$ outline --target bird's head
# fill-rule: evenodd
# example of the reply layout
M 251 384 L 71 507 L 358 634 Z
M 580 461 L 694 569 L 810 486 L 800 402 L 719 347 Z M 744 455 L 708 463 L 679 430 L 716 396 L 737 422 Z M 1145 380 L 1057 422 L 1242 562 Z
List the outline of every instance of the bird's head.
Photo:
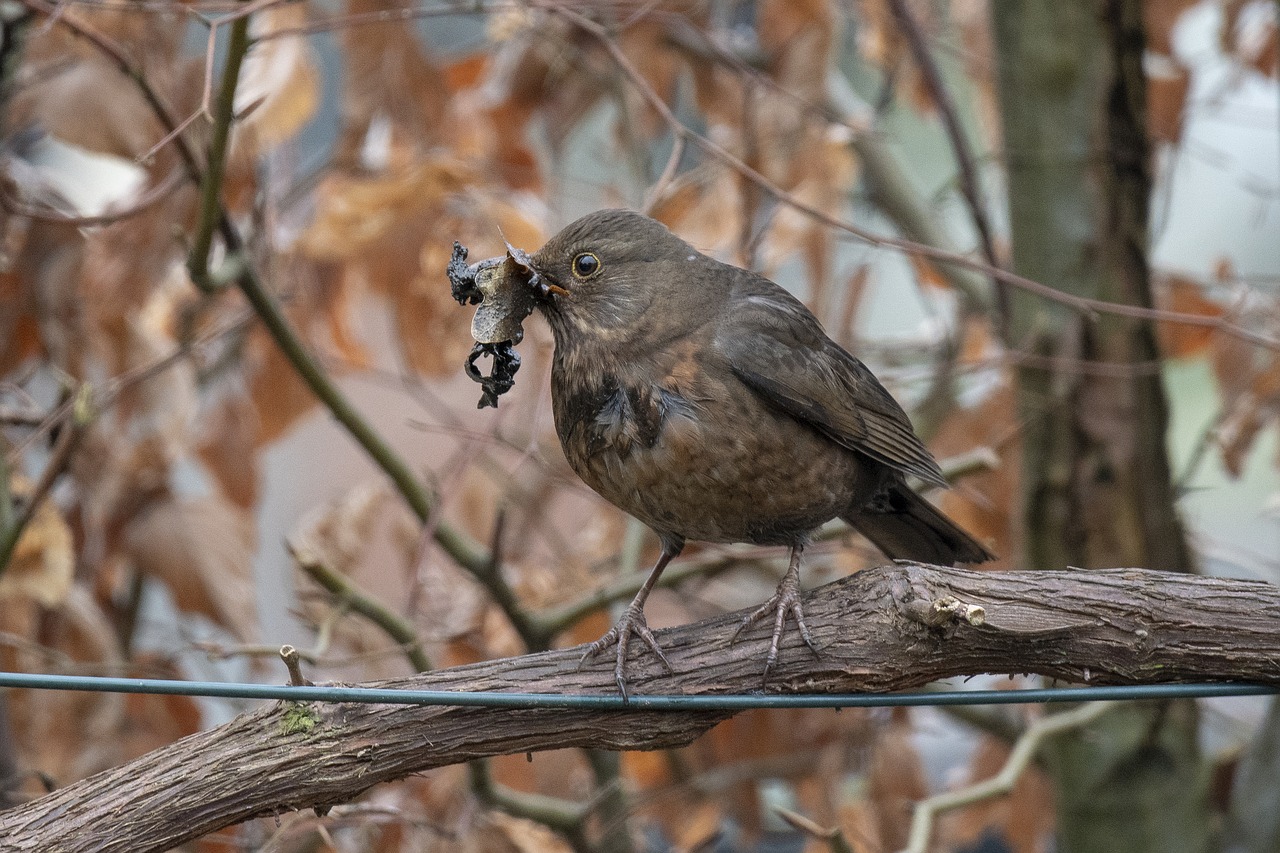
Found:
M 655 220 L 637 212 L 613 209 L 592 212 L 565 227 L 528 260 L 536 275 L 537 301 L 552 327 L 558 345 L 590 342 L 608 345 L 619 345 L 664 333 L 658 324 L 670 325 L 684 319 L 690 310 L 697 311 L 699 298 L 697 282 L 709 280 L 704 267 L 712 262 Z

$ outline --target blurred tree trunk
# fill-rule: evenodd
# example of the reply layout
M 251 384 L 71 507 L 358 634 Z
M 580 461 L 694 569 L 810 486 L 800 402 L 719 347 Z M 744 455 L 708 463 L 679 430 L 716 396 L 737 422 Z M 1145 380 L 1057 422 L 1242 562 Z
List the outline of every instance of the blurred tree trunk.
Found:
M 1153 304 L 1147 263 L 1150 180 L 1142 59 L 1145 42 L 1139 0 L 994 0 L 992 8 L 1009 190 L 1014 265 L 1018 273 L 1075 295 L 1145 306 Z M 1142 565 L 1172 571 L 1193 571 L 1193 561 L 1177 515 L 1165 444 L 1167 413 L 1152 325 L 1114 316 L 1089 317 L 1036 296 L 1014 292 L 1008 346 L 1027 358 L 1018 369 L 1019 413 L 1024 432 L 1022 514 L 1025 563 L 1035 569 Z M 1194 704 L 1177 702 L 1121 708 L 1078 736 L 1058 739 L 1045 753 L 1057 787 L 1060 849 L 1065 853 L 1206 851 L 1210 845 L 1204 765 L 1197 746 L 1197 716 Z

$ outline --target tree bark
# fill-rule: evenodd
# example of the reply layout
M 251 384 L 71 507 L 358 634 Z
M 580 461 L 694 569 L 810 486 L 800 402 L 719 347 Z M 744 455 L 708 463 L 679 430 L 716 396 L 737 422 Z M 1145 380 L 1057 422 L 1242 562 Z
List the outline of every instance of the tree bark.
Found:
M 1076 295 L 1148 307 L 1153 303 L 1147 266 L 1149 175 L 1141 0 L 997 0 L 993 7 L 1008 174 L 1014 264 L 1018 273 Z M 1159 369 L 1159 355 L 1151 323 L 1112 316 L 1088 318 L 1029 294 L 1015 293 L 1008 345 L 1029 355 L 1018 369 L 1019 413 L 1023 426 L 1022 523 L 1025 566 L 1041 569 L 1135 564 L 1188 573 L 1195 568 L 1176 508 L 1165 443 L 1167 411 Z M 1079 734 L 1055 739 L 1045 751 L 1058 796 L 1059 842 L 1064 853 L 1202 853 L 1210 845 L 1206 775 L 1199 752 L 1195 706 L 1186 702 L 1183 707 L 1132 708 L 1106 716 Z
M 1129 569 L 1089 572 L 981 572 L 902 564 L 863 571 L 817 590 L 805 601 L 807 620 L 823 655 L 815 659 L 793 631 L 787 634 L 779 664 L 765 688 L 776 693 L 882 692 L 920 686 L 938 678 L 991 672 L 1030 673 L 1094 684 L 1231 680 L 1280 685 L 1280 588 L 1269 584 Z M 0 852 L 162 851 L 236 822 L 296 809 L 329 806 L 348 801 L 376 784 L 471 758 L 567 747 L 644 750 L 685 745 L 731 713 L 523 709 L 519 710 L 276 702 L 0 814 Z M 638 655 L 633 668 L 633 693 L 704 695 L 760 690 L 767 625 L 728 645 L 741 614 L 732 614 L 658 633 L 675 671 L 668 675 L 647 652 Z M 613 694 L 612 662 L 605 655 L 577 671 L 578 648 L 469 665 L 379 684 L 409 689 Z

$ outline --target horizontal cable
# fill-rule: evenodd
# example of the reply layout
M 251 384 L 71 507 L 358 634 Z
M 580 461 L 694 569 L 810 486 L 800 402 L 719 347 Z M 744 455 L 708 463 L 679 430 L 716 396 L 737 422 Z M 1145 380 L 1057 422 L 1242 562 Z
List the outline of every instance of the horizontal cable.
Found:
M 0 687 L 120 693 L 152 694 L 339 703 L 394 704 L 523 709 L 556 709 L 651 711 L 734 711 L 768 708 L 824 708 L 1016 704 L 1034 703 L 1251 696 L 1280 694 L 1280 687 L 1231 683 L 1128 685 L 1007 690 L 961 690 L 874 694 L 819 694 L 633 695 L 624 700 L 620 695 L 542 694 L 515 692 L 467 692 L 330 686 L 295 686 L 20 673 L 0 673 Z

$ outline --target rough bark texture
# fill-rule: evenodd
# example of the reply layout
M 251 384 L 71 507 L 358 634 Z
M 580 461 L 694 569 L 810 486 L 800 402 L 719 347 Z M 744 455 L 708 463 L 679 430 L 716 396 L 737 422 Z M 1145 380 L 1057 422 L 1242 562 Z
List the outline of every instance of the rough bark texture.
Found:
M 1140 0 L 997 0 L 993 7 L 1009 177 L 1014 263 L 1019 273 L 1078 296 L 1150 307 L 1152 300 L 1147 264 L 1149 176 L 1142 60 L 1144 44 Z M 1173 571 L 1193 571 L 1192 558 L 1178 518 L 1165 445 L 1167 415 L 1152 325 L 1114 316 L 1089 318 L 1021 292 L 1014 297 L 1009 345 L 1034 356 L 1018 370 L 1020 415 L 1024 428 L 1023 505 L 1024 557 L 1028 568 L 1052 569 L 1072 566 L 1143 565 Z M 1059 842 L 1064 853 L 1123 850 L 1135 853 L 1199 853 L 1209 847 L 1208 803 L 1193 704 L 1184 707 L 1132 708 L 1105 717 L 1078 735 L 1055 739 L 1045 752 L 1058 792 Z
M 1092 685 L 1229 679 L 1280 685 L 1280 589 L 1274 585 L 1137 570 L 987 573 L 913 565 L 869 569 L 817 590 L 806 600 L 807 619 L 823 654 L 816 660 L 790 631 L 769 691 L 785 693 L 888 691 L 916 687 L 941 677 L 991 672 L 1035 673 Z M 651 749 L 684 745 L 730 714 L 724 713 L 473 709 L 436 707 L 275 703 L 0 814 L 0 851 L 162 851 L 221 827 L 259 816 L 345 802 L 378 783 L 477 757 L 575 746 L 622 750 Z M 758 690 L 768 625 L 728 645 L 739 616 L 730 615 L 658 633 L 675 671 L 668 676 L 647 653 L 640 655 L 633 670 L 635 694 L 711 694 Z M 577 672 L 578 650 L 557 650 L 461 667 L 381 684 L 406 688 L 611 694 L 615 688 L 608 656 Z M 970 604 L 983 608 L 982 624 L 951 615 Z

